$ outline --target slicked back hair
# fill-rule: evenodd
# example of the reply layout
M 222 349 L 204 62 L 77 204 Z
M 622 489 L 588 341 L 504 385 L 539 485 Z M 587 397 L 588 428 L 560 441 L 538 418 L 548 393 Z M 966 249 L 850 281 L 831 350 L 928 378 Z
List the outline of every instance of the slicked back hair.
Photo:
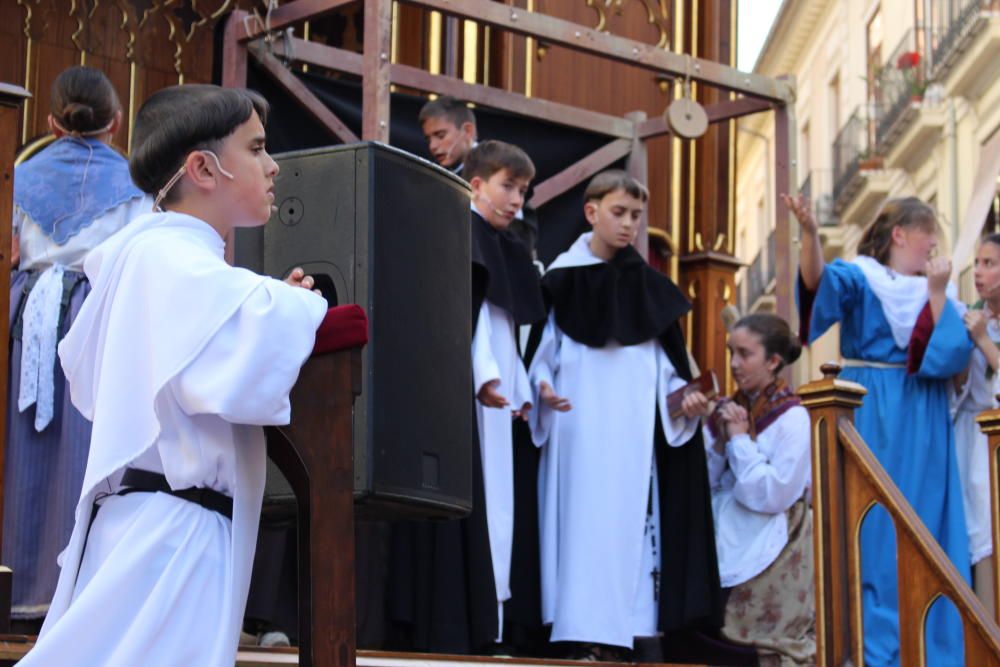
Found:
M 263 97 L 254 91 L 199 84 L 186 84 L 163 89 L 155 93 L 143 104 L 136 118 L 130 162 L 130 173 L 135 184 L 146 193 L 155 195 L 177 172 L 190 152 L 197 150 L 211 150 L 218 153 L 224 139 L 230 135 L 256 111 L 262 123 L 266 124 L 269 105 Z M 172 198 L 168 192 L 163 202 L 169 203 Z

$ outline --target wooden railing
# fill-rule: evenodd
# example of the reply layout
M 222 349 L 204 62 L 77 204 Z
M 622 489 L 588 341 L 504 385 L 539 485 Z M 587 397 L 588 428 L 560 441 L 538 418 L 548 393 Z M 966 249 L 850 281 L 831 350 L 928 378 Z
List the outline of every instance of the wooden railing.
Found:
M 925 619 L 932 604 L 944 595 L 954 604 L 963 622 L 966 666 L 1000 666 L 1000 630 L 857 432 L 853 423 L 853 410 L 861 405 L 865 390 L 861 385 L 838 378 L 840 367 L 833 363 L 822 366 L 824 378 L 801 388 L 800 394 L 812 420 L 813 489 L 817 648 L 817 666 L 839 667 L 849 661 L 856 666 L 863 666 L 863 629 L 860 540 L 861 526 L 868 512 L 877 504 L 885 508 L 895 528 L 898 564 L 900 664 L 909 667 L 925 666 L 924 645 Z M 1000 446 L 1000 410 L 989 413 L 994 508 L 997 496 L 997 450 Z
M 1000 450 L 1000 409 L 994 409 L 983 412 L 977 419 L 981 429 L 988 436 L 988 458 L 990 473 L 990 490 L 991 526 L 993 549 L 993 554 L 991 558 L 993 570 L 993 594 L 995 619 L 1000 625 L 1000 581 L 997 576 L 997 556 L 1000 552 L 1000 480 L 998 480 L 998 450 Z M 996 398 L 1000 402 L 1000 395 Z

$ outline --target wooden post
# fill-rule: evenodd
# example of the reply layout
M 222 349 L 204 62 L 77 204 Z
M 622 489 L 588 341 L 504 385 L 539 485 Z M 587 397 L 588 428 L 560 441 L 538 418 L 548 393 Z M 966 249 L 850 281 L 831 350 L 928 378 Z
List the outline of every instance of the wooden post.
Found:
M 388 143 L 389 139 L 390 84 L 391 10 L 391 0 L 365 0 L 364 9 L 364 40 L 362 96 L 363 102 L 362 139 Z
M 245 88 L 247 81 L 247 61 L 248 57 L 246 45 L 240 40 L 245 36 L 245 20 L 248 14 L 245 10 L 234 10 L 226 20 L 222 53 L 222 86 L 232 88 Z
M 625 117 L 632 122 L 635 128 L 630 151 L 626 163 L 626 170 L 628 174 L 648 188 L 648 153 L 645 140 L 639 136 L 638 129 L 647 118 L 646 112 L 641 111 L 628 112 Z M 648 211 L 644 210 L 640 220 L 640 228 L 634 244 L 636 249 L 645 260 L 648 254 Z
M 851 633 L 847 546 L 845 539 L 845 519 L 844 460 L 838 443 L 838 422 L 844 419 L 853 422 L 853 411 L 861 405 L 866 391 L 861 385 L 837 378 L 841 367 L 829 362 L 821 367 L 824 378 L 804 386 L 799 391 L 804 406 L 809 410 L 812 429 L 813 516 L 816 611 L 817 663 L 820 667 L 839 667 L 850 657 L 853 644 Z M 860 655 L 854 655 L 854 664 L 860 664 Z
M 993 553 L 990 558 L 993 572 L 994 619 L 1000 625 L 1000 578 L 998 578 L 998 556 L 1000 556 L 1000 504 L 1000 482 L 998 466 L 998 452 L 1000 452 L 1000 409 L 994 409 L 983 412 L 977 419 L 983 433 L 987 435 L 988 441 L 988 458 L 990 481 L 990 524 L 992 532 Z M 996 398 L 1000 402 L 1000 394 Z
M 31 96 L 24 88 L 0 83 L 0 222 L 0 277 L 0 312 L 7 313 L 10 309 L 10 286 L 12 238 L 13 194 L 14 160 L 17 147 L 18 127 L 22 103 Z M 0 462 L 0 517 L 3 517 L 3 497 L 4 493 L 3 472 L 5 467 L 6 425 L 8 384 L 5 379 L 0 385 Z M 0 633 L 10 632 L 11 595 L 11 570 L 0 566 Z M 0 340 L 9 341 L 9 318 L 0 318 Z M 0 377 L 7 379 L 9 372 L 9 359 L 6 353 L 0 356 Z M 0 545 L 2 545 L 2 530 L 0 530 Z
M 794 331 L 798 327 L 793 317 L 793 265 L 794 249 L 789 211 L 779 197 L 784 193 L 794 196 L 796 188 L 795 125 L 792 105 L 778 106 L 775 110 L 775 165 L 774 169 L 775 187 L 773 207 L 775 214 L 775 256 L 767 259 L 775 265 L 775 286 L 776 314 L 787 321 Z
M 293 423 L 286 427 L 268 429 L 268 454 L 287 478 L 295 494 L 298 507 L 298 532 L 299 666 L 304 667 L 354 667 L 356 654 L 354 517 L 353 420 L 353 402 L 361 390 L 361 349 L 354 348 L 312 358 L 305 365 L 291 394 Z

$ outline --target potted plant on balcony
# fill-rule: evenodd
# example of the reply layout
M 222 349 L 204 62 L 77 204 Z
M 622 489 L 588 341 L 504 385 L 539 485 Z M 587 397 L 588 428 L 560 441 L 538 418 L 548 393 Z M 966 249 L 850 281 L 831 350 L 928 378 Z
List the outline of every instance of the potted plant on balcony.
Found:
M 912 103 L 918 103 L 922 101 L 924 92 L 927 85 L 924 79 L 921 64 L 921 57 L 919 51 L 908 51 L 900 54 L 895 64 L 897 69 L 902 73 Z
M 862 150 L 858 156 L 858 167 L 860 171 L 868 171 L 882 169 L 884 165 L 883 156 L 868 150 Z

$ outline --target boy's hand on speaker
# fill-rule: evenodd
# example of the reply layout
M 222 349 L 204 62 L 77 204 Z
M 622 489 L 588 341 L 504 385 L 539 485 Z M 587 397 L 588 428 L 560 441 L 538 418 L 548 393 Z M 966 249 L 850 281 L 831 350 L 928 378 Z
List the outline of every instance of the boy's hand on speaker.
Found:
M 500 379 L 494 379 L 484 384 L 479 391 L 477 397 L 480 402 L 486 407 L 493 408 L 503 408 L 509 405 L 508 400 L 501 395 L 497 390 L 500 384 Z
M 314 289 L 315 281 L 311 276 L 307 276 L 302 268 L 296 267 L 291 272 L 284 282 L 294 287 L 301 287 L 306 289 L 310 289 L 315 293 L 321 295 L 321 291 L 317 289 Z

